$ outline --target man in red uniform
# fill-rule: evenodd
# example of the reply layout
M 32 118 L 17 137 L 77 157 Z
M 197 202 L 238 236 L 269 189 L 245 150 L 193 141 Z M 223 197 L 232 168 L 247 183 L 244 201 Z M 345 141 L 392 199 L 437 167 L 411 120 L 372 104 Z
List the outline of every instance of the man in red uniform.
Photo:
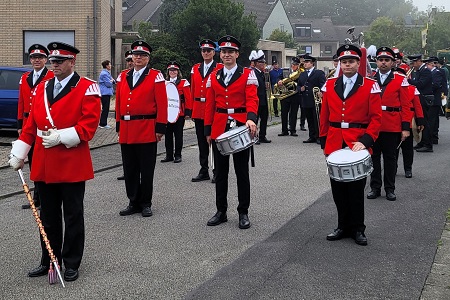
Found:
M 237 65 L 236 61 L 239 55 L 240 42 L 236 38 L 227 35 L 219 39 L 220 56 L 224 64 L 223 68 L 212 73 L 209 77 L 207 84 L 208 88 L 205 113 L 205 133 L 208 143 L 212 142 L 215 157 L 216 179 L 216 201 L 217 213 L 207 222 L 207 226 L 215 226 L 227 221 L 227 196 L 228 188 L 229 156 L 225 156 L 220 153 L 215 142 L 220 135 L 230 129 L 232 122 L 239 126 L 247 126 L 252 136 L 256 135 L 257 128 L 256 124 L 258 108 L 258 97 L 257 92 L 258 80 L 253 70 Z M 250 227 L 250 222 L 248 216 L 248 211 L 250 200 L 249 159 L 250 148 L 233 154 L 233 160 L 238 186 L 238 198 L 239 228 L 246 229 Z
M 37 184 L 41 199 L 41 219 L 54 253 L 59 262 L 65 265 L 64 280 L 69 281 L 76 280 L 84 249 L 85 234 L 83 204 L 85 189 L 85 181 L 94 178 L 93 169 L 88 142 L 95 134 L 100 116 L 100 94 L 98 86 L 94 81 L 80 76 L 74 71 L 76 56 L 80 51 L 74 47 L 60 42 L 52 42 L 47 47 L 50 51 L 49 59 L 56 77 L 45 82 L 41 82 L 34 91 L 33 103 L 29 118 L 19 138 L 13 145 L 9 162 L 10 166 L 17 170 L 23 167 L 23 161 L 35 141 L 33 166 L 31 172 L 31 178 Z M 41 238 L 42 257 L 40 266 L 28 273 L 29 278 L 46 275 L 49 269 L 50 259 L 44 243 Z M 64 240 L 63 237 L 63 219 L 64 215 Z
M 24 73 L 19 82 L 18 116 L 17 118 L 18 122 L 18 133 L 20 134 L 27 121 L 31 108 L 33 92 L 36 87 L 40 82 L 45 81 L 54 77 L 53 72 L 47 69 L 45 65 L 47 62 L 47 58 L 49 54 L 48 49 L 42 45 L 38 44 L 33 44 L 28 50 L 30 61 L 34 71 Z M 40 206 L 39 194 L 37 186 L 35 186 L 33 198 L 36 207 Z M 29 166 L 31 170 L 34 143 L 28 154 Z M 24 204 L 21 208 L 26 209 L 30 208 L 30 204 Z
M 371 191 L 367 195 L 367 199 L 377 199 L 381 194 L 381 189 L 383 182 L 387 200 L 392 201 L 396 201 L 395 188 L 395 179 L 397 168 L 397 150 L 399 143 L 404 141 L 410 134 L 409 128 L 412 119 L 411 106 L 411 99 L 408 92 L 409 85 L 405 76 L 391 71 L 395 63 L 395 54 L 393 50 L 387 47 L 382 47 L 377 50 L 376 54 L 377 72 L 373 78 L 377 81 L 381 89 L 382 119 L 379 136 L 373 146 L 372 160 L 374 169 L 371 175 L 370 182 Z M 383 155 L 383 159 L 384 181 L 382 178 L 381 155 Z
M 194 120 L 199 151 L 199 157 L 201 169 L 196 177 L 192 178 L 192 182 L 196 182 L 210 179 L 208 168 L 209 145 L 204 134 L 204 127 L 206 92 L 207 90 L 206 83 L 209 76 L 212 72 L 223 67 L 223 64 L 217 63 L 213 60 L 215 52 L 215 46 L 214 42 L 208 39 L 205 39 L 200 42 L 201 54 L 203 58 L 203 62 L 194 65 L 191 70 L 191 88 L 192 100 L 187 99 L 185 113 L 187 117 L 190 117 Z M 212 182 L 215 182 L 214 169 Z
M 150 55 L 152 49 L 145 41 L 136 41 L 131 46 L 134 65 L 133 69 L 123 71 L 118 78 L 116 90 L 116 130 L 119 134 L 119 141 L 121 148 L 126 190 L 129 203 L 127 207 L 118 214 L 125 216 L 141 212 L 143 217 L 150 217 L 152 213 L 153 180 L 157 151 L 157 144 L 165 134 L 167 119 L 167 96 L 164 75 L 159 71 L 149 67 Z
M 322 89 L 323 93 L 320 121 L 320 134 L 321 146 L 326 156 L 337 150 L 348 147 L 355 151 L 371 148 L 378 136 L 381 124 L 381 105 L 380 88 L 376 81 L 359 75 L 358 70 L 360 64 L 361 50 L 354 45 L 344 45 L 337 50 L 341 68 L 342 75 L 336 78 L 329 78 Z M 334 241 L 351 235 L 359 245 L 367 245 L 367 239 L 364 233 L 365 229 L 364 220 L 364 189 L 366 182 L 366 177 L 358 180 L 349 182 L 340 182 L 330 178 L 333 198 L 337 208 L 338 216 L 338 227 L 327 236 L 327 240 Z

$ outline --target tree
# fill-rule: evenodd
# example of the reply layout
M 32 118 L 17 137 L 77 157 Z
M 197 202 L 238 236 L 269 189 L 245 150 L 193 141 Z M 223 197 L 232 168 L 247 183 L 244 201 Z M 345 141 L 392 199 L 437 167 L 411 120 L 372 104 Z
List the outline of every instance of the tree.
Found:
M 189 0 L 164 0 L 162 3 L 161 7 L 160 20 L 160 30 L 164 32 L 172 32 L 174 28 L 174 27 L 178 27 L 176 23 L 172 22 L 172 18 L 176 13 L 185 9 L 189 3 Z
M 281 31 L 281 30 L 277 28 L 271 34 L 268 39 L 274 41 L 284 42 L 285 43 L 285 47 L 290 48 L 296 48 L 296 43 L 293 38 L 292 35 L 285 31 Z
M 191 0 L 187 7 L 183 10 L 176 13 L 172 19 L 173 24 L 178 24 L 174 28 L 173 33 L 179 42 L 179 46 L 186 55 L 191 60 L 192 64 L 201 59 L 199 51 L 199 41 L 205 38 L 216 40 L 222 36 L 229 34 L 240 40 L 242 44 L 238 61 L 241 64 L 247 61 L 247 58 L 252 49 L 255 49 L 260 33 L 256 24 L 254 15 L 250 15 L 244 16 L 244 7 L 242 3 L 237 3 L 230 0 Z
M 450 12 L 437 12 L 433 19 L 432 23 L 428 25 L 427 44 L 425 48 L 430 55 L 436 55 L 437 51 L 443 49 L 450 47 L 450 43 L 449 39 L 450 33 Z

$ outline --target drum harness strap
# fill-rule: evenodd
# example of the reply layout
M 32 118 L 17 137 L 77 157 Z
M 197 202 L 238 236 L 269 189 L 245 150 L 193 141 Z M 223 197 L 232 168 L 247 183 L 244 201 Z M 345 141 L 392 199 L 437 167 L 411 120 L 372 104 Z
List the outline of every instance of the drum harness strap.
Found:
M 121 116 L 121 120 L 129 121 L 130 120 L 134 120 L 151 119 L 156 119 L 156 114 L 151 114 L 153 115 L 125 115 Z
M 330 126 L 332 127 L 345 129 L 348 128 L 367 128 L 368 126 L 368 124 L 356 123 L 351 123 L 341 122 L 343 123 L 335 122 L 330 122 Z

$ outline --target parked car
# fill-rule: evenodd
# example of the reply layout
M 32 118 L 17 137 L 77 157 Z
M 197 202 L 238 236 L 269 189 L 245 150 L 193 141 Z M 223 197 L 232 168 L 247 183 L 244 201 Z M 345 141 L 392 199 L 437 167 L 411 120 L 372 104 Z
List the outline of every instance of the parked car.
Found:
M 18 97 L 19 91 L 19 85 L 20 77 L 26 72 L 32 70 L 26 68 L 6 67 L 0 66 L 0 128 L 16 128 L 17 126 Z

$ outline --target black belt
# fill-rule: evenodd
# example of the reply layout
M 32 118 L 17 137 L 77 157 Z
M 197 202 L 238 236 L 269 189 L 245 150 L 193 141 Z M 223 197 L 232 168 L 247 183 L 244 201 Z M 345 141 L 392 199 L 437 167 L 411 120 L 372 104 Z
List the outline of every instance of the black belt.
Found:
M 415 108 L 413 107 L 410 108 L 411 111 L 415 111 Z
M 28 118 L 29 117 L 29 113 L 28 112 L 24 112 L 26 113 L 23 113 L 23 117 Z
M 401 108 L 400 107 L 396 107 L 382 106 L 382 110 L 385 111 L 396 112 L 400 112 L 401 110 Z
M 341 122 L 343 123 L 335 122 L 330 122 L 330 126 L 332 127 L 339 128 L 367 128 L 368 126 L 368 124 L 356 123 L 351 123 Z
M 156 114 L 151 114 L 153 115 L 125 115 L 121 116 L 121 120 L 127 120 L 125 121 L 132 120 L 151 119 L 156 119 Z
M 196 97 L 195 99 L 194 97 L 194 101 L 196 101 L 205 102 L 206 100 L 207 99 L 203 97 L 201 98 Z
M 231 108 L 232 109 L 217 108 L 216 111 L 220 113 L 226 113 L 230 114 L 235 113 L 244 113 L 246 112 L 246 108 L 244 107 L 240 107 L 242 108 L 233 108 L 235 109 Z

